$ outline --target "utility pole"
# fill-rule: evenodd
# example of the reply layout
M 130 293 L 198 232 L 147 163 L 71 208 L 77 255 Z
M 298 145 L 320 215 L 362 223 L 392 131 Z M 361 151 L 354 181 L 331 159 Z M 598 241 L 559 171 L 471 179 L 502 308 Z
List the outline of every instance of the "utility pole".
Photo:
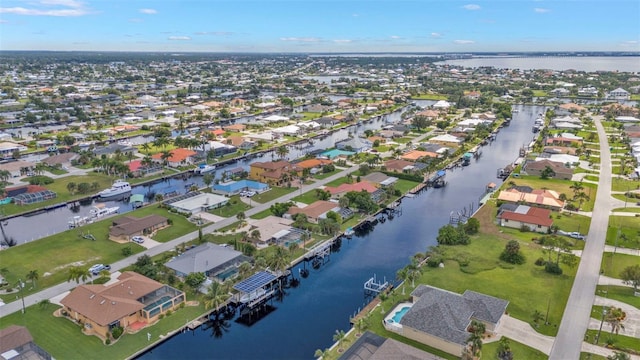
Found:
M 22 313 L 25 314 L 26 312 L 24 297 L 24 292 L 23 294 L 24 288 L 24 284 L 20 278 L 18 284 L 18 285 L 20 289 L 20 295 L 22 303 Z
M 606 307 L 603 306 L 602 313 L 601 323 L 600 324 L 597 335 L 596 334 L 595 343 L 597 346 L 599 339 L 603 324 L 606 313 L 607 312 Z

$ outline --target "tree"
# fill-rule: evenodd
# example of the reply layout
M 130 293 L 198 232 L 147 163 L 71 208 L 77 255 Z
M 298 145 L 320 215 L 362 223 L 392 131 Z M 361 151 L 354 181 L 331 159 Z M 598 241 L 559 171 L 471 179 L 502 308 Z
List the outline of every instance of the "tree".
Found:
M 330 353 L 330 349 L 324 349 L 326 350 L 318 349 L 317 349 L 314 354 L 314 357 L 319 358 L 325 359 Z
M 277 246 L 275 250 L 267 260 L 267 264 L 273 271 L 280 272 L 284 273 L 284 272 L 290 265 L 290 253 L 285 249 L 283 247 Z
M 51 301 L 48 299 L 44 299 L 38 302 L 38 307 L 43 310 L 47 309 L 51 304 Z
M 214 180 L 214 176 L 212 174 L 208 173 L 203 176 L 203 181 L 206 186 L 209 187 Z
M 244 212 L 242 211 L 240 211 L 240 212 L 236 214 L 236 218 L 240 221 L 242 222 L 243 221 L 246 219 L 246 216 Z
M 584 188 L 584 187 L 581 182 L 574 182 L 570 187 L 573 191 L 574 195 L 573 199 L 576 199 L 578 193 L 582 191 Z
M 415 287 L 415 279 L 419 278 L 422 272 L 422 270 L 420 267 L 413 263 L 409 264 L 405 268 L 407 272 L 407 279 L 412 281 L 412 287 Z
M 293 204 L 291 202 L 283 203 L 279 203 L 277 202 L 272 205 L 271 204 L 270 210 L 273 215 L 278 217 L 282 217 L 288 210 Z
M 427 117 L 422 115 L 417 115 L 412 119 L 411 124 L 419 131 L 420 131 L 424 128 L 425 128 L 429 125 L 429 121 Z
M 622 328 L 623 331 L 625 328 L 622 323 L 626 318 L 626 314 L 621 308 L 617 308 L 612 306 L 613 307 L 609 307 L 605 315 L 604 320 L 606 322 L 611 326 L 611 335 L 615 332 L 616 336 Z
M 344 342 L 346 339 L 346 335 L 344 331 L 345 330 L 336 330 L 335 334 L 333 336 L 333 341 L 337 342 L 338 347 L 338 351 L 341 352 L 343 351 L 342 346 Z
M 505 246 L 505 250 L 501 253 L 500 258 L 503 261 L 513 264 L 523 264 L 525 261 L 525 256 L 521 253 L 520 248 L 520 243 L 516 240 L 510 240 Z
M 625 284 L 633 286 L 634 292 L 638 292 L 638 287 L 640 284 L 640 265 L 636 264 L 637 265 L 626 266 L 620 274 L 620 278 L 623 280 Z
M 208 288 L 207 292 L 204 297 L 204 303 L 205 309 L 213 309 L 217 312 L 219 307 L 225 302 L 228 297 L 228 290 L 226 286 L 215 281 L 214 280 Z
M 289 151 L 286 145 L 282 145 L 282 146 L 277 147 L 275 151 L 278 156 L 280 159 L 284 159 L 289 152 Z
M 454 226 L 449 224 L 440 228 L 438 233 L 437 240 L 438 244 L 443 245 L 464 245 L 469 244 L 470 240 L 469 236 L 464 230 L 463 226 L 454 227 Z
M 631 358 L 629 354 L 623 352 L 615 351 L 614 352 L 612 355 L 607 356 L 607 360 L 630 360 Z
M 402 295 L 405 295 L 405 284 L 407 280 L 408 282 L 408 272 L 407 267 L 405 267 L 397 271 L 396 276 L 398 279 L 402 281 Z
M 486 329 L 483 323 L 475 320 L 474 319 L 468 329 L 471 334 L 467 340 L 468 344 L 470 345 L 471 353 L 474 356 L 479 358 L 481 353 L 482 345 L 482 340 L 484 333 Z
M 154 279 L 157 277 L 158 269 L 154 263 L 149 255 L 143 255 L 138 257 L 136 261 L 133 265 L 133 271 L 134 271 L 147 277 Z
M 546 180 L 554 176 L 555 176 L 555 172 L 553 170 L 550 166 L 545 166 L 545 167 L 541 173 L 540 176 L 541 179 Z
M 480 226 L 480 223 L 478 219 L 472 217 L 468 219 L 464 226 L 464 231 L 465 229 L 466 234 L 471 235 L 477 234 L 479 230 Z
M 503 336 L 500 340 L 498 346 L 497 352 L 497 356 L 499 360 L 513 360 L 513 353 L 511 349 L 509 339 Z
M 36 284 L 36 282 L 39 278 L 38 270 L 34 269 L 35 270 L 31 270 L 27 273 L 26 278 L 27 280 L 31 281 L 33 287 L 35 288 Z
M 70 194 L 74 194 L 73 193 L 76 188 L 76 183 L 74 182 L 70 182 L 68 183 L 67 183 L 66 187 Z
M 206 275 L 204 273 L 200 272 L 192 272 L 194 273 L 190 273 L 185 277 L 184 282 L 190 287 L 194 290 L 197 290 L 200 286 L 206 279 Z

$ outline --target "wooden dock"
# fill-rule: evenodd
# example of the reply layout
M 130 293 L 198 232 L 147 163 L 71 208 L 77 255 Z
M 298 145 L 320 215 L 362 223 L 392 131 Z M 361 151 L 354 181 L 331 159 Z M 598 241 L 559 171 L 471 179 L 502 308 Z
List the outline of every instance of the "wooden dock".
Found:
M 368 304 L 357 314 L 354 317 L 350 318 L 350 322 L 353 324 L 357 323 L 359 319 L 366 317 L 380 302 L 380 298 L 376 297 Z
M 414 187 L 413 189 L 409 190 L 409 193 L 414 195 L 416 194 L 426 187 L 428 185 L 425 183 L 421 183 Z

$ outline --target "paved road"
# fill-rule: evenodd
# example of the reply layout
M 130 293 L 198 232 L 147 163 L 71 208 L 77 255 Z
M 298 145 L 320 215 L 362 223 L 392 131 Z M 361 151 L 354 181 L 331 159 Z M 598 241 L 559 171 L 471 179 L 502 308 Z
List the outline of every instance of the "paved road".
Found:
M 601 116 L 594 118 L 599 137 L 600 151 L 600 173 L 593 214 L 586 244 L 582 254 L 580 263 L 558 332 L 550 353 L 550 360 L 566 360 L 579 359 L 585 332 L 589 325 L 591 310 L 594 301 L 606 236 L 612 202 L 610 193 L 612 180 L 610 154 L 607 136 L 600 120 Z

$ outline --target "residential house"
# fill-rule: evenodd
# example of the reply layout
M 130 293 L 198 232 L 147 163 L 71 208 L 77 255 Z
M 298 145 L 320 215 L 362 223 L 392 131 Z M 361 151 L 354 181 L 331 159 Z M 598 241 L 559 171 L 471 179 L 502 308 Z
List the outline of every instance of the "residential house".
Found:
M 547 175 L 551 178 L 565 180 L 571 180 L 573 175 L 573 169 L 566 167 L 564 163 L 561 163 L 548 160 L 541 160 L 537 161 L 526 161 L 522 169 L 522 173 L 535 176 L 542 176 L 543 172 L 548 168 L 551 169 L 551 174 Z
M 525 227 L 535 232 L 542 233 L 548 233 L 553 224 L 553 220 L 551 216 L 551 210 L 541 208 L 515 204 L 511 203 L 508 203 L 501 206 L 498 212 L 497 220 L 500 226 L 508 227 L 518 229 L 522 229 Z
M 194 157 L 198 152 L 184 148 L 177 148 L 169 152 L 171 156 L 166 159 L 168 166 L 173 167 L 177 167 L 194 164 Z M 166 160 L 162 158 L 163 154 L 161 153 L 156 153 L 150 157 L 156 162 L 162 163 Z
M 358 192 L 365 191 L 372 194 L 378 190 L 376 186 L 369 182 L 365 181 L 360 181 L 352 184 L 346 183 L 340 185 L 336 187 L 332 187 L 328 186 L 323 189 L 328 192 L 335 198 L 339 198 L 345 194 L 352 191 Z
M 570 133 L 562 133 L 555 137 L 551 137 L 546 139 L 546 145 L 553 145 L 574 146 L 581 146 L 583 143 L 583 137 L 576 136 Z
M 372 148 L 373 144 L 369 140 L 361 138 L 356 136 L 357 137 L 349 138 L 335 143 L 337 149 L 342 150 L 353 151 L 357 153 L 363 152 Z
M 419 160 L 419 159 L 428 158 L 438 158 L 439 154 L 432 152 L 417 150 L 411 150 L 407 152 L 400 156 L 401 159 L 406 161 L 415 162 Z
M 616 89 L 611 91 L 606 95 L 607 99 L 620 100 L 629 100 L 630 98 L 630 93 L 624 89 L 622 88 L 618 88 Z
M 28 150 L 28 147 L 21 144 L 16 143 L 7 141 L 3 141 L 5 142 L 0 142 L 0 157 L 4 158 L 5 159 L 11 158 L 13 157 L 13 153 L 17 151 L 23 152 Z
M 228 125 L 223 127 L 223 130 L 227 132 L 242 132 L 246 130 L 246 125 L 242 124 L 231 124 L 233 125 Z
M 362 180 L 375 184 L 379 185 L 381 187 L 387 187 L 394 184 L 398 181 L 398 177 L 389 176 L 381 172 L 376 171 L 362 177 Z
M 217 278 L 222 282 L 237 272 L 241 264 L 251 262 L 251 258 L 246 256 L 241 252 L 231 248 L 208 242 L 188 250 L 179 256 L 174 258 L 165 264 L 165 266 L 175 271 L 176 275 L 183 278 L 192 273 L 203 273 L 210 278 Z
M 399 159 L 392 159 L 384 162 L 384 167 L 389 171 L 403 173 L 409 173 L 413 172 L 417 170 L 415 166 L 414 167 L 415 162 Z
M 257 229 L 261 237 L 257 239 L 251 239 L 251 241 L 261 248 L 269 245 L 270 244 L 278 243 L 283 239 L 296 232 L 292 226 L 293 220 L 274 216 L 268 216 L 264 218 L 256 220 L 250 219 L 248 221 L 251 227 L 250 233 Z
M 112 225 L 109 230 L 109 237 L 111 240 L 122 241 L 130 241 L 133 236 L 140 236 L 142 235 L 149 236 L 158 230 L 169 226 L 169 222 L 167 218 L 156 214 L 153 214 L 140 218 L 129 216 L 124 216 L 113 220 Z
M 444 360 L 442 358 L 393 339 L 383 337 L 366 330 L 337 360 Z
M 108 338 L 108 334 L 116 327 L 121 327 L 126 330 L 130 325 L 137 323 L 151 324 L 158 320 L 161 315 L 167 312 L 176 310 L 187 299 L 183 292 L 134 272 L 127 271 L 118 276 L 118 281 L 107 285 L 94 285 L 80 284 L 59 302 L 63 305 L 63 314 L 83 327 L 83 333 L 96 335 L 102 338 Z
M 244 150 L 249 150 L 256 146 L 256 142 L 247 139 L 239 135 L 235 136 L 230 136 L 224 141 L 228 144 L 226 145 L 231 145 L 239 149 Z
M 217 184 L 214 184 L 212 188 L 214 193 L 223 194 L 221 195 L 230 196 L 238 194 L 243 191 L 254 191 L 260 193 L 270 190 L 269 186 L 267 184 L 251 180 L 243 179 L 244 180 L 237 181 L 221 182 Z
M 330 159 L 321 159 L 315 158 L 317 159 L 309 159 L 301 161 L 294 165 L 303 171 L 308 168 L 310 174 L 315 174 L 321 172 L 324 166 L 329 165 L 333 163 Z
M 560 200 L 560 195 L 556 192 L 552 190 L 533 190 L 530 192 L 522 192 L 514 188 L 513 188 L 499 192 L 498 199 L 509 202 L 524 204 L 536 205 L 553 209 L 558 210 L 562 209 L 565 205 L 564 201 Z
M 563 115 L 567 115 L 573 113 L 579 113 L 587 110 L 586 109 L 586 108 L 582 106 L 578 105 L 574 103 L 567 103 L 559 105 L 555 108 L 556 115 L 562 116 Z
M 446 146 L 459 146 L 463 141 L 464 143 L 464 139 L 448 134 L 442 134 L 444 135 L 439 135 L 429 139 L 429 142 L 434 143 L 435 143 Z
M 300 169 L 296 166 L 287 161 L 281 160 L 280 161 L 266 162 L 253 162 L 250 166 L 249 178 L 253 180 L 266 183 L 272 186 L 281 186 L 292 180 L 292 177 L 298 176 Z
M 291 206 L 287 212 L 288 218 L 295 218 L 295 215 L 301 213 L 306 215 L 309 222 L 317 224 L 321 219 L 326 219 L 326 214 L 330 211 L 339 212 L 339 205 L 335 202 L 319 200 L 304 207 Z
M 221 207 L 227 204 L 229 200 L 227 197 L 209 193 L 201 193 L 197 191 L 192 191 L 184 195 L 174 199 L 165 200 L 163 203 L 169 207 L 181 213 L 193 215 Z
M 340 120 L 330 117 L 322 117 L 322 118 L 314 120 L 317 123 L 322 127 L 325 128 L 330 128 L 336 125 L 340 124 Z
M 10 325 L 0 331 L 0 359 L 7 360 L 51 360 L 52 356 L 43 349 L 34 343 L 34 339 L 26 327 L 15 325 Z
M 487 332 L 495 332 L 508 306 L 508 301 L 473 291 L 467 290 L 461 295 L 456 293 L 426 285 L 419 285 L 411 294 L 413 300 L 411 306 L 401 319 L 398 324 L 385 318 L 385 327 L 389 330 L 399 332 L 402 336 L 457 356 L 461 355 L 470 335 L 469 327 L 474 320 L 483 323 Z
M 564 88 L 558 88 L 551 90 L 549 93 L 556 97 L 564 97 L 569 96 L 571 92 L 568 89 Z

